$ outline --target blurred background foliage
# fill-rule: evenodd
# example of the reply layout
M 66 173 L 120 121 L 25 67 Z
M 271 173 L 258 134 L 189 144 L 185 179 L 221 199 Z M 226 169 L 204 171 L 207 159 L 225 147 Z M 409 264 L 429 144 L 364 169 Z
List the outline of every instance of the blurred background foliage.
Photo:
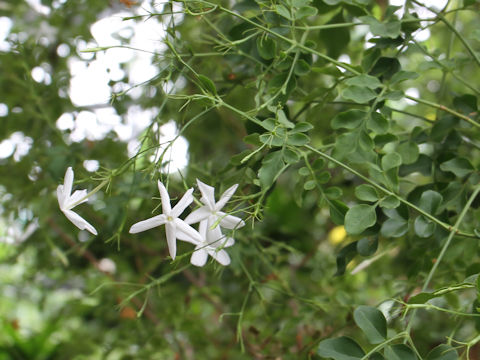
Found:
M 390 336 L 404 329 L 403 309 L 393 299 L 404 301 L 419 292 L 449 232 L 439 226 L 423 231 L 413 228 L 417 214 L 403 205 L 376 207 L 376 224 L 357 234 L 347 234 L 343 225 L 346 210 L 362 200 L 354 195 L 364 180 L 298 145 L 298 159 L 265 188 L 259 175 L 265 156 L 276 148 L 263 145 L 257 136 L 266 130 L 244 118 L 242 112 L 264 121 L 277 111 L 261 105 L 271 100 L 293 122 L 310 122 L 310 145 L 328 152 L 377 182 L 380 176 L 367 167 L 394 152 L 402 156 L 401 162 L 392 166 L 396 192 L 418 206 L 425 191 L 434 190 L 442 195 L 442 207 L 437 214 L 440 220 L 453 226 L 478 180 L 480 135 L 478 128 L 443 110 L 442 105 L 478 122 L 479 69 L 480 38 L 478 1 L 452 1 L 432 4 L 462 35 L 461 39 L 434 13 L 415 1 L 389 3 L 383 0 L 245 1 L 215 3 L 242 15 L 243 19 L 203 2 L 164 2 L 32 0 L 0 2 L 0 24 L 5 38 L 0 40 L 0 311 L 0 359 L 286 359 L 319 358 L 316 347 L 323 339 L 347 334 L 364 346 L 368 343 L 355 325 L 351 312 L 359 305 L 378 306 L 387 317 Z M 227 269 L 211 261 L 203 268 L 188 267 L 192 247 L 180 242 L 176 262 L 169 261 L 163 228 L 132 236 L 127 232 L 132 223 L 151 216 L 152 210 L 160 204 L 155 182 L 158 178 L 169 182 L 170 195 L 176 200 L 199 179 L 216 187 L 217 196 L 234 183 L 241 184 L 229 209 L 239 208 L 248 225 L 234 232 L 237 245 L 229 250 L 233 262 Z M 456 237 L 432 284 L 434 289 L 461 281 L 480 272 L 478 252 L 479 203 L 476 199 L 460 228 L 478 238 Z M 476 336 L 479 324 L 476 319 L 426 311 L 417 313 L 411 335 L 421 355 L 451 336 L 466 343 Z M 55 191 L 69 165 L 75 170 L 76 185 L 91 190 L 104 179 L 112 177 L 108 188 L 96 194 L 90 206 L 82 206 L 79 212 L 99 230 L 97 238 L 78 230 L 59 212 Z M 355 126 L 332 124 L 332 120 L 345 111 L 371 109 L 384 119 L 367 129 L 371 147 L 364 151 L 342 135 L 355 133 Z M 375 100 L 378 94 L 345 82 L 358 71 L 386 83 L 401 69 L 410 73 L 387 90 L 391 97 Z M 476 291 L 472 289 L 437 299 L 438 305 L 476 314 Z M 189 160 L 185 167 L 167 177 L 170 159 L 159 156 L 169 140 L 168 130 L 187 144 L 189 150 L 174 148 L 173 154 Z M 285 37 L 295 39 L 313 51 L 292 51 L 292 45 L 260 31 L 244 18 L 252 20 Z M 212 103 L 211 94 L 216 91 L 231 108 Z M 92 94 L 106 87 L 102 97 L 83 99 L 76 94 Z M 310 185 L 311 174 L 302 162 L 304 155 L 317 177 Z M 456 157 L 469 162 L 449 167 L 443 164 Z M 135 42 L 136 33 L 151 44 Z M 81 72 L 105 65 L 98 73 Z M 315 25 L 347 24 L 318 29 Z M 477 358 L 473 342 L 470 358 Z M 140 67 L 147 75 L 134 75 Z M 158 28 L 141 30 L 152 23 Z M 414 17 L 435 20 L 417 22 Z M 106 79 L 100 86 L 94 78 Z M 458 354 L 467 356 L 462 345 Z M 240 162 L 249 153 L 251 160 Z M 472 48 L 470 54 L 462 39 Z

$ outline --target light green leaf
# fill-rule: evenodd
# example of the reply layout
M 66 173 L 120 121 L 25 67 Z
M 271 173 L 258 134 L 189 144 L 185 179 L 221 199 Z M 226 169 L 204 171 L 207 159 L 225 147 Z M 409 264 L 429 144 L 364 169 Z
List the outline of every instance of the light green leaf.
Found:
M 359 18 L 363 23 L 368 24 L 373 35 L 377 36 L 393 38 L 397 38 L 401 33 L 401 23 L 397 20 L 390 21 L 385 23 L 378 21 L 375 17 L 371 16 L 363 16 Z
M 345 229 L 348 234 L 355 235 L 359 234 L 376 223 L 376 215 L 375 208 L 376 207 L 364 204 L 355 205 L 348 210 L 345 216 Z
M 368 118 L 367 120 L 367 124 L 366 125 L 369 130 L 373 131 L 378 134 L 384 134 L 388 132 L 389 128 L 389 122 L 383 115 L 383 114 L 376 112 L 372 112 Z
M 259 55 L 264 59 L 268 60 L 274 58 L 276 54 L 276 42 L 272 39 L 269 37 L 258 37 L 256 42 Z
M 290 11 L 283 5 L 277 5 L 276 7 L 276 11 L 280 16 L 284 17 L 289 20 L 293 20 L 291 16 Z
M 385 197 L 380 201 L 379 205 L 383 208 L 389 209 L 393 209 L 399 206 L 400 204 L 400 200 L 396 197 L 392 195 L 390 195 Z
M 397 238 L 403 236 L 408 230 L 408 225 L 407 221 L 401 218 L 390 218 L 385 221 L 382 225 L 380 232 L 381 232 L 382 236 L 389 238 Z
M 365 118 L 367 114 L 367 112 L 360 110 L 347 110 L 349 111 L 342 112 L 336 115 L 332 120 L 331 125 L 333 129 L 337 129 L 341 128 L 352 129 L 356 128 L 361 125 Z
M 419 77 L 419 74 L 415 72 L 404 71 L 402 70 L 393 75 L 391 79 L 390 78 L 390 83 L 393 84 L 399 83 L 408 80 L 415 79 Z
M 398 153 L 394 152 L 384 155 L 383 155 L 381 162 L 383 170 L 386 171 L 400 166 L 401 164 L 401 157 Z
M 475 170 L 474 168 L 468 159 L 464 158 L 454 158 L 450 160 L 445 162 L 444 162 L 440 165 L 440 169 L 443 171 L 450 172 L 454 173 L 457 177 L 462 177 L 466 176 L 470 174 Z
M 316 8 L 309 6 L 303 6 L 295 12 L 295 19 L 301 19 L 305 17 L 311 16 L 315 16 L 316 15 L 318 11 Z
M 360 306 L 354 310 L 354 314 L 353 314 L 355 322 L 362 330 L 371 344 L 378 344 L 382 342 L 386 339 L 387 331 L 387 325 L 386 320 L 382 312 L 375 307 L 367 306 Z
M 458 354 L 456 350 L 452 347 L 446 344 L 440 344 L 429 352 L 426 358 L 426 360 L 457 360 L 458 358 Z
M 292 133 L 294 134 L 289 133 L 286 143 L 289 145 L 296 146 L 302 146 L 307 144 L 310 142 L 310 138 L 306 135 L 303 133 Z
M 407 346 L 403 344 L 395 344 L 397 345 L 388 346 L 385 348 L 385 352 L 384 352 L 386 360 L 417 360 L 417 358 L 415 354 L 412 349 Z
M 434 223 L 428 219 L 421 215 L 419 215 L 415 220 L 414 224 L 414 228 L 415 232 L 419 237 L 423 238 L 427 238 L 431 236 L 434 232 L 436 227 Z
M 400 155 L 401 156 L 402 164 L 406 164 L 406 165 L 415 163 L 417 160 L 419 156 L 419 149 L 417 144 L 413 142 L 409 141 L 401 144 L 400 144 L 396 150 Z
M 357 76 L 352 77 L 345 81 L 345 84 L 351 86 L 367 87 L 373 90 L 382 86 L 382 84 L 377 78 L 366 74 L 362 74 Z
M 203 75 L 199 74 L 198 77 L 202 85 L 202 86 L 205 90 L 213 95 L 217 95 L 217 91 L 215 85 L 211 79 Z
M 273 184 L 277 177 L 281 172 L 284 166 L 284 163 L 282 157 L 282 151 L 276 151 L 271 153 L 270 153 L 263 159 L 261 168 L 259 170 L 258 175 L 260 182 L 260 184 L 263 189 L 267 189 Z
M 319 344 L 318 351 L 318 355 L 326 358 L 330 358 L 336 360 L 358 360 L 362 358 L 365 354 L 361 347 L 352 339 L 348 337 L 343 336 L 338 338 L 324 340 Z
M 358 186 L 355 188 L 355 196 L 360 200 L 365 201 L 374 202 L 378 200 L 378 195 L 377 190 L 372 186 L 367 184 L 363 184 Z
M 300 122 L 294 125 L 296 126 L 291 130 L 290 129 L 289 134 L 292 134 L 302 132 L 307 132 L 313 128 L 313 125 L 307 122 Z
M 342 97 L 348 100 L 351 100 L 357 103 L 363 104 L 377 97 L 377 93 L 371 89 L 367 87 L 362 87 L 354 85 L 345 89 L 342 93 Z
M 428 213 L 433 215 L 436 214 L 443 200 L 443 198 L 441 194 L 432 190 L 428 190 L 424 192 L 423 192 L 420 199 L 419 203 L 419 207 Z

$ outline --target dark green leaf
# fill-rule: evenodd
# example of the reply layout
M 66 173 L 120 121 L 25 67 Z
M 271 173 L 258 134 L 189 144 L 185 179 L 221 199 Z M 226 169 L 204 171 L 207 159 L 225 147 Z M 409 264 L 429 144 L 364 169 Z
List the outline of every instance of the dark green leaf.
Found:
M 384 57 L 380 57 L 376 62 L 371 71 L 370 70 L 370 75 L 377 76 L 383 76 L 386 80 L 390 79 L 393 75 L 401 69 L 401 65 L 397 58 Z
M 404 71 L 402 70 L 393 75 L 389 82 L 392 84 L 399 83 L 408 80 L 415 79 L 419 77 L 419 74 L 415 72 Z
M 385 197 L 380 201 L 379 205 L 383 208 L 390 209 L 392 209 L 397 207 L 400 205 L 400 201 L 396 196 L 390 195 Z
M 333 58 L 338 58 L 342 53 L 347 46 L 350 41 L 350 30 L 347 28 L 333 28 L 331 29 L 325 29 L 320 31 L 320 37 L 326 49 L 327 55 Z M 344 23 L 345 19 L 343 15 L 343 11 L 339 11 L 325 24 L 333 24 Z
M 375 208 L 376 207 L 364 204 L 355 205 L 348 210 L 345 216 L 345 229 L 348 234 L 355 235 L 361 233 L 368 228 L 374 225 L 376 221 L 376 215 Z
M 291 16 L 290 11 L 283 5 L 277 5 L 276 7 L 276 11 L 280 16 L 284 17 L 289 20 L 293 20 Z
M 417 358 L 415 354 L 411 348 L 406 345 L 402 344 L 395 344 L 397 345 L 387 346 L 385 349 L 385 354 L 384 352 L 385 358 L 387 360 L 417 360 Z
M 198 77 L 202 85 L 202 86 L 205 90 L 213 95 L 217 95 L 217 91 L 215 85 L 212 80 L 207 77 L 203 75 L 199 74 Z
M 283 148 L 283 160 L 288 164 L 293 164 L 299 161 L 300 158 L 298 154 L 294 151 L 290 149 L 285 148 L 284 150 Z
M 344 128 L 349 129 L 353 129 L 361 125 L 364 120 L 367 113 L 361 110 L 350 110 L 337 114 L 332 120 L 331 126 L 334 129 Z
M 377 93 L 371 89 L 367 87 L 362 87 L 354 85 L 345 89 L 342 93 L 343 98 L 354 101 L 354 102 L 362 104 L 367 102 L 377 97 Z
M 294 125 L 296 126 L 291 130 L 290 129 L 289 134 L 292 134 L 300 132 L 306 132 L 312 129 L 313 127 L 314 126 L 307 122 L 300 122 Z
M 314 16 L 316 15 L 318 11 L 316 8 L 309 6 L 303 6 L 295 12 L 295 17 L 297 20 L 306 17 L 310 16 Z
M 314 180 L 309 180 L 304 183 L 304 189 L 308 191 L 311 190 L 313 190 L 316 186 L 316 181 Z
M 276 151 L 266 155 L 266 156 L 262 162 L 262 166 L 259 170 L 258 175 L 260 182 L 261 187 L 264 189 L 268 189 L 274 182 L 276 178 L 280 173 L 284 167 L 284 163 L 282 157 L 282 151 Z
M 343 192 L 341 188 L 339 187 L 333 186 L 324 190 L 324 194 L 330 199 L 336 199 L 340 198 L 343 194 Z
M 359 240 L 358 239 L 357 246 L 357 252 L 362 256 L 368 257 L 374 254 L 378 248 L 378 241 L 377 237 L 372 238 L 370 237 L 366 237 Z
M 289 145 L 296 146 L 301 146 L 309 143 L 310 142 L 310 138 L 306 135 L 303 133 L 292 133 L 294 134 L 289 133 L 286 143 Z
M 374 202 L 378 200 L 378 195 L 377 191 L 373 186 L 366 184 L 362 184 L 355 188 L 355 195 L 359 200 L 366 201 Z
M 352 339 L 348 337 L 343 336 L 338 338 L 324 340 L 319 344 L 318 351 L 318 355 L 326 358 L 330 358 L 336 360 L 358 360 L 362 358 L 365 354 L 361 347 Z
M 432 190 L 428 190 L 424 192 L 423 192 L 420 199 L 419 203 L 419 207 L 428 213 L 433 215 L 436 214 L 443 200 L 442 195 L 439 194 L 439 193 Z
M 303 59 L 299 59 L 295 65 L 294 69 L 294 73 L 298 76 L 302 76 L 307 74 L 310 72 L 311 68 L 309 64 L 304 60 Z
M 457 177 L 462 177 L 466 176 L 470 174 L 475 170 L 474 168 L 468 159 L 464 158 L 454 158 L 450 160 L 445 162 L 443 162 L 440 166 L 440 170 L 450 172 L 454 173 Z
M 395 238 L 403 236 L 408 230 L 408 225 L 407 221 L 401 218 L 391 218 L 389 219 L 388 219 L 382 224 L 381 231 L 382 236 L 389 238 L 391 237 Z
M 372 131 L 373 131 L 378 134 L 384 134 L 388 132 L 389 128 L 389 123 L 387 119 L 380 113 L 376 112 L 372 112 L 368 118 L 367 121 L 367 128 Z
M 349 208 L 342 202 L 338 200 L 330 200 L 329 205 L 330 215 L 332 222 L 338 225 L 343 225 L 344 223 L 345 216 Z
M 426 358 L 426 360 L 457 360 L 458 358 L 458 354 L 456 350 L 452 347 L 450 345 L 444 344 L 440 344 L 429 352 Z
M 408 301 L 409 304 L 423 304 L 432 299 L 436 297 L 433 293 L 430 293 L 422 292 L 420 293 L 415 295 L 411 297 L 410 298 Z
M 434 232 L 435 230 L 435 223 L 434 223 L 428 219 L 421 215 L 420 215 L 415 219 L 414 226 L 415 232 L 419 237 L 426 238 L 430 237 Z
M 371 344 L 378 344 L 382 342 L 386 339 L 387 329 L 387 325 L 386 320 L 382 312 L 375 307 L 365 306 L 360 306 L 354 310 L 354 318 L 355 322 L 362 330 Z
M 274 58 L 276 54 L 276 42 L 272 39 L 269 37 L 258 37 L 256 42 L 259 55 L 264 59 L 268 60 Z

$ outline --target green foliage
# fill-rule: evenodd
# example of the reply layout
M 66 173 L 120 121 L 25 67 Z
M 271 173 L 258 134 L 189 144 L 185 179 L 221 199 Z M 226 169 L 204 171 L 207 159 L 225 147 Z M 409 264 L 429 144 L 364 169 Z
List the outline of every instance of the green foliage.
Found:
M 479 200 L 480 118 L 478 110 L 480 51 L 479 1 L 449 1 L 445 8 L 429 7 L 415 0 L 394 7 L 383 1 L 355 0 L 264 0 L 224 1 L 111 2 L 89 1 L 44 1 L 36 8 L 27 1 L 1 5 L 2 20 L 13 24 L 5 41 L 0 38 L 0 114 L 0 173 L 0 257 L 0 359 L 164 359 L 364 359 L 468 359 L 478 345 L 480 204 Z M 196 178 L 215 187 L 217 197 L 234 184 L 239 186 L 224 211 L 245 220 L 246 227 L 224 230 L 236 243 L 227 249 L 232 263 L 226 268 L 211 260 L 201 269 L 188 262 L 194 251 L 191 244 L 179 241 L 176 260 L 169 259 L 164 227 L 130 235 L 131 224 L 162 213 L 156 181 L 165 183 L 174 205 L 193 186 L 195 202 L 185 210 L 185 216 L 201 204 Z M 132 56 L 104 70 L 111 98 L 79 107 L 72 99 L 70 85 L 78 79 L 78 69 L 94 69 L 102 58 L 113 59 L 122 54 Z M 98 229 L 96 238 L 78 230 L 57 207 L 56 190 L 69 166 L 75 168 L 74 190 L 86 188 L 90 202 L 74 208 Z M 188 141 L 188 165 L 177 172 L 168 171 L 174 160 L 168 150 L 183 140 Z M 136 82 L 131 60 L 145 52 L 152 78 Z M 95 22 L 113 17 L 126 26 L 112 34 L 93 34 Z M 165 45 L 157 48 L 137 48 L 135 36 Z M 157 21 L 159 34 L 137 29 Z M 47 74 L 42 82 L 33 75 L 39 67 Z M 99 169 L 88 171 L 88 160 L 98 160 Z M 419 31 L 429 29 L 430 38 L 420 41 Z M 165 137 L 169 126 L 179 129 L 172 138 Z M 105 131 L 108 121 L 117 122 Z M 96 91 L 93 84 L 84 93 Z

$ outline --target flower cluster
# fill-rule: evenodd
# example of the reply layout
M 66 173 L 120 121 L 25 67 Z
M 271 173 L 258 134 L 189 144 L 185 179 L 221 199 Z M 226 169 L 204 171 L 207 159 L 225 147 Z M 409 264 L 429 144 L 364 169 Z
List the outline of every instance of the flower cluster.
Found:
M 129 232 L 133 234 L 145 231 L 164 224 L 169 252 L 172 259 L 176 258 L 176 239 L 196 245 L 190 261 L 194 266 L 205 266 L 209 255 L 221 264 L 225 266 L 230 264 L 230 258 L 224 248 L 232 246 L 235 242 L 233 238 L 228 237 L 222 233 L 222 228 L 229 229 L 235 229 L 245 225 L 243 220 L 235 216 L 227 214 L 221 210 L 230 199 L 239 185 L 237 184 L 227 189 L 217 202 L 215 201 L 214 188 L 201 182 L 197 178 L 197 183 L 202 196 L 200 200 L 203 205 L 189 214 L 183 221 L 180 216 L 193 201 L 193 187 L 188 190 L 172 209 L 169 194 L 162 182 L 158 181 L 158 188 L 160 193 L 163 213 L 145 220 L 138 222 L 131 226 Z M 97 236 L 95 228 L 76 213 L 72 211 L 73 207 L 88 200 L 89 195 L 86 190 L 78 190 L 71 194 L 73 181 L 73 171 L 70 166 L 65 173 L 64 185 L 58 185 L 57 194 L 60 209 L 71 222 L 83 231 L 85 229 Z M 198 223 L 198 230 L 191 226 Z

